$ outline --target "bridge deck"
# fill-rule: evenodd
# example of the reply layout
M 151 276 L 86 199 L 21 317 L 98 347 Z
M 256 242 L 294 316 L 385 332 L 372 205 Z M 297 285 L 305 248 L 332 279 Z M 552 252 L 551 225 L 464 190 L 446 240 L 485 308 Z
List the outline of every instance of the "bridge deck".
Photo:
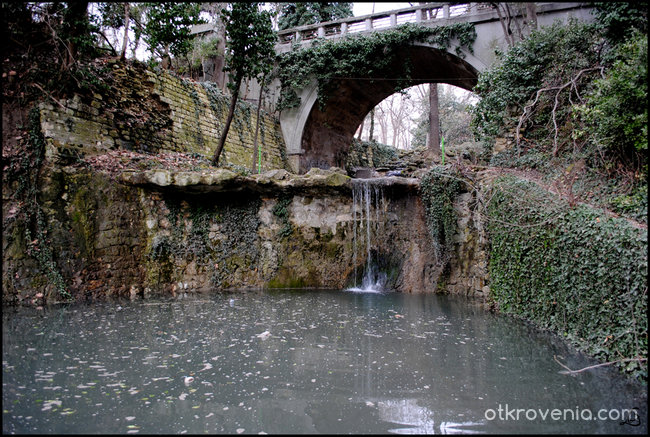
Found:
M 407 23 L 420 23 L 426 21 L 443 20 L 464 15 L 473 14 L 482 9 L 492 9 L 488 3 L 460 3 L 456 4 L 447 2 L 448 3 L 432 3 L 394 10 L 343 19 L 311 25 L 307 25 L 284 30 L 278 32 L 279 44 L 289 44 L 293 42 L 305 41 L 320 37 L 325 38 L 339 37 L 349 34 L 379 30 L 395 27 Z

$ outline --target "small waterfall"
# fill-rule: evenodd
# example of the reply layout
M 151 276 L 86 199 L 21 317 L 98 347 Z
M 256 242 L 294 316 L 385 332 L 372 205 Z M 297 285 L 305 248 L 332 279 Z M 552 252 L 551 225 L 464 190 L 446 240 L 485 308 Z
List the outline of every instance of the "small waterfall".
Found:
M 386 275 L 377 268 L 377 260 L 373 260 L 373 254 L 372 247 L 373 237 L 377 236 L 381 228 L 381 211 L 385 210 L 385 200 L 382 187 L 378 184 L 373 184 L 367 179 L 354 180 L 352 187 L 353 201 L 353 242 L 354 248 L 353 257 L 355 285 L 349 291 L 381 292 L 386 281 Z M 360 251 L 365 249 L 366 261 L 361 284 L 357 284 L 358 273 L 357 268 Z M 371 213 L 374 207 L 374 214 Z

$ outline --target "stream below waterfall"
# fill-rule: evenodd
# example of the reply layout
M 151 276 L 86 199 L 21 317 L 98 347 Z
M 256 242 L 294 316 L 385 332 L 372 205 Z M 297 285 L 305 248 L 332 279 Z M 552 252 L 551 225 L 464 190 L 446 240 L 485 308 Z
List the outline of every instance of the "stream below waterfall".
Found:
M 42 307 L 3 308 L 3 433 L 191 433 L 402 433 L 647 433 L 647 391 L 604 366 L 571 375 L 563 374 L 562 364 L 576 370 L 596 363 L 555 338 L 515 319 L 492 314 L 466 299 L 432 294 L 370 293 L 335 290 L 282 290 L 192 295 L 175 299 L 121 300 Z

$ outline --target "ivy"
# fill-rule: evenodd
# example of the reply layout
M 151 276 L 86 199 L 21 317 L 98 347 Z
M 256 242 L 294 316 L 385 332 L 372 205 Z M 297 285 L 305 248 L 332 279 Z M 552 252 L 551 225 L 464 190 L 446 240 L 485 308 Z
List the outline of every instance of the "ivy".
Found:
M 600 210 L 583 205 L 572 208 L 564 201 L 530 182 L 505 177 L 496 180 L 488 208 L 488 230 L 490 237 L 489 275 L 492 301 L 501 312 L 513 314 L 532 321 L 539 326 L 564 336 L 578 347 L 602 361 L 614 361 L 647 357 L 647 230 L 633 227 L 623 219 L 609 217 Z M 635 361 L 619 363 L 621 370 L 643 380 L 647 380 L 647 364 Z
M 171 226 L 171 235 L 159 237 L 153 240 L 148 256 L 150 260 L 158 264 L 162 271 L 167 270 L 167 275 L 171 275 L 175 264 L 192 260 L 198 265 L 211 271 L 211 283 L 218 287 L 224 286 L 224 278 L 238 268 L 247 266 L 253 269 L 259 257 L 259 246 L 257 230 L 261 222 L 257 215 L 262 201 L 259 197 L 238 201 L 233 199 L 225 202 L 199 202 L 197 198 L 192 198 L 185 201 L 176 196 L 169 196 L 164 200 L 168 210 L 167 218 Z M 211 236 L 211 227 L 218 224 L 218 236 Z M 168 282 L 173 278 L 167 277 Z
M 289 207 L 292 201 L 293 196 L 289 194 L 283 194 L 278 197 L 278 199 L 276 203 L 272 210 L 273 214 L 281 220 L 282 226 L 278 233 L 278 237 L 281 238 L 287 237 L 293 233 L 293 229 L 292 225 L 289 220 Z
M 399 155 L 396 148 L 392 146 L 379 143 L 375 140 L 367 141 L 361 141 L 354 137 L 346 162 L 346 168 L 349 172 L 355 167 L 381 167 L 399 159 Z M 369 159 L 368 155 L 371 155 Z
M 196 136 L 196 140 L 201 149 L 203 149 L 205 144 L 200 123 L 201 115 L 201 111 L 202 103 L 195 87 L 184 78 L 182 78 L 180 82 L 185 91 L 189 94 L 194 104 L 194 111 L 196 119 L 197 127 L 195 134 Z
M 373 33 L 369 36 L 349 35 L 338 40 L 330 40 L 316 39 L 311 48 L 301 48 L 296 45 L 289 52 L 279 55 L 278 63 L 279 67 L 278 74 L 281 84 L 281 92 L 278 110 L 298 106 L 300 102 L 296 91 L 303 88 L 315 77 L 318 81 L 319 104 L 323 105 L 329 92 L 336 85 L 335 77 L 385 77 L 396 73 L 391 70 L 406 46 L 416 41 L 423 41 L 443 49 L 450 48 L 452 39 L 458 39 L 461 45 L 456 51 L 459 56 L 463 56 L 462 47 L 473 53 L 472 47 L 476 37 L 474 26 L 469 22 L 431 28 L 408 23 L 390 30 Z M 396 84 L 396 92 L 408 86 L 410 66 L 407 62 L 402 64 L 404 69 L 400 76 L 404 79 Z
M 215 83 L 209 82 L 201 82 L 201 84 L 204 88 L 208 97 L 209 105 L 213 113 L 218 120 L 220 120 L 225 117 L 228 104 L 227 97 L 221 91 Z
M 463 189 L 464 185 L 459 172 L 453 172 L 443 166 L 433 166 L 429 172 L 422 177 L 420 184 L 420 194 L 425 207 L 426 222 L 433 244 L 436 258 L 441 264 L 445 264 L 449 260 L 453 244 L 452 236 L 457 232 L 457 218 L 453 207 L 454 201 Z
M 593 25 L 571 20 L 568 24 L 558 23 L 540 30 L 532 32 L 530 36 L 513 47 L 506 53 L 488 70 L 481 74 L 474 91 L 481 99 L 472 109 L 472 127 L 479 140 L 492 141 L 494 137 L 501 136 L 517 125 L 518 118 L 522 113 L 525 105 L 532 101 L 540 88 L 562 84 L 573 78 L 581 69 L 593 66 L 598 63 L 598 53 L 592 49 L 597 43 Z M 545 135 L 549 128 L 553 128 L 550 122 L 550 113 L 554 103 L 552 98 L 544 94 L 544 101 L 538 105 L 544 110 L 536 110 L 536 117 L 530 121 L 534 126 L 543 128 Z M 565 112 L 570 110 L 571 95 L 567 91 L 563 96 L 561 110 Z M 526 131 L 526 138 L 530 137 L 531 133 Z
M 36 106 L 30 112 L 28 118 L 29 147 L 21 162 L 21 167 L 15 175 L 18 181 L 18 186 L 15 194 L 17 198 L 21 200 L 21 214 L 24 219 L 24 234 L 27 247 L 27 254 L 35 259 L 38 263 L 39 267 L 62 298 L 67 300 L 72 299 L 63 277 L 56 263 L 50 242 L 47 236 L 49 232 L 46 216 L 38 202 L 39 186 L 38 181 L 40 169 L 44 161 L 45 153 L 45 141 L 40 124 L 40 112 Z

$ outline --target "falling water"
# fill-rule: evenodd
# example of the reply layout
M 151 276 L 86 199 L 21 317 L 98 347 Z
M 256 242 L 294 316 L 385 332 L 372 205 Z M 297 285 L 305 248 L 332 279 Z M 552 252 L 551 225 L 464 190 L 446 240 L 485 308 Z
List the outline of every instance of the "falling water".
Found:
M 354 248 L 353 257 L 355 285 L 349 291 L 378 292 L 383 291 L 386 275 L 377 268 L 377 260 L 373 260 L 372 251 L 373 237 L 377 235 L 380 229 L 380 210 L 384 209 L 385 202 L 382 187 L 377 184 L 371 184 L 369 180 L 362 179 L 353 184 L 353 228 L 354 232 L 353 241 Z M 366 251 L 366 261 L 361 286 L 357 282 L 358 275 L 357 271 L 359 246 Z M 374 218 L 371 211 L 374 207 Z

